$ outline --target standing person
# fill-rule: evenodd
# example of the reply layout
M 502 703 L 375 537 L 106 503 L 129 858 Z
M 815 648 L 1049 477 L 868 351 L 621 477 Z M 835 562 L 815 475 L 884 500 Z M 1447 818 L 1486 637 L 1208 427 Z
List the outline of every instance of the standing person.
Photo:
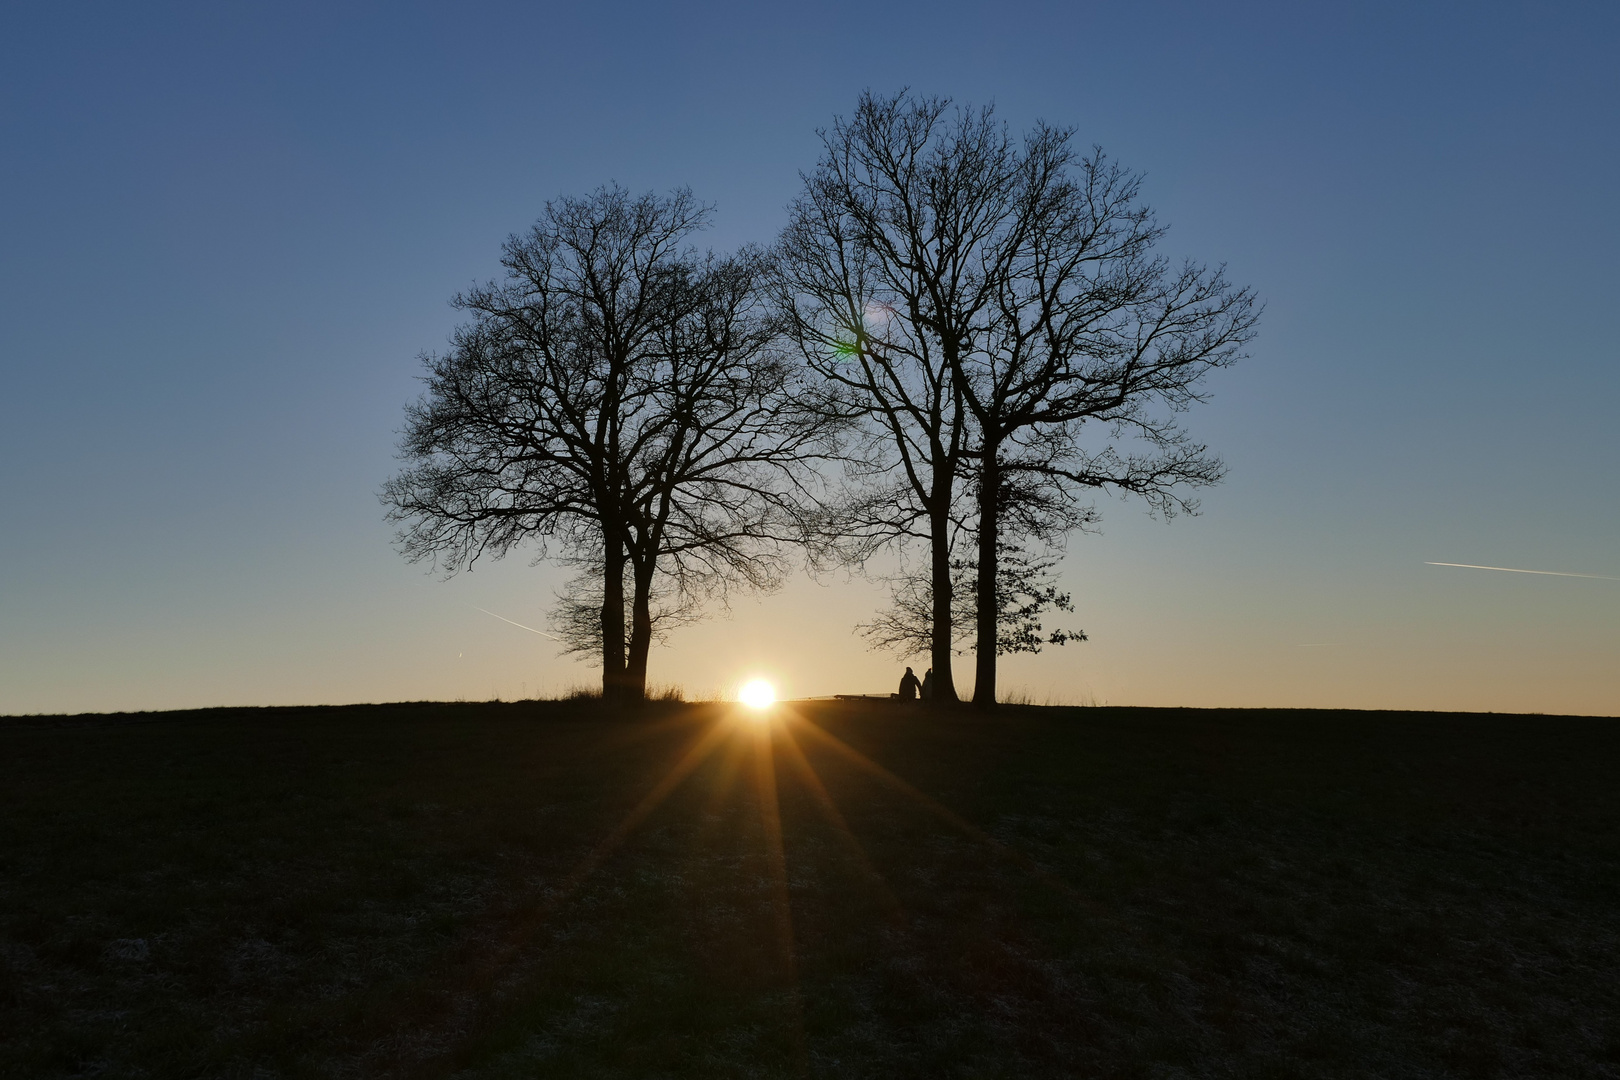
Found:
M 933 696 L 934 680 L 933 669 L 930 667 L 926 672 L 921 682 L 920 691 L 920 696 L 923 701 L 931 701 Z
M 907 667 L 900 683 L 898 698 L 902 701 L 909 702 L 915 700 L 922 686 L 910 667 Z

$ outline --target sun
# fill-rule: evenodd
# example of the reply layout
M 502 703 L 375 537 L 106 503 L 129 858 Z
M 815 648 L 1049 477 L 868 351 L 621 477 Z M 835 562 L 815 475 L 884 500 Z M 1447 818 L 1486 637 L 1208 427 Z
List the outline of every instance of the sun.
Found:
M 762 710 L 772 705 L 776 700 L 776 692 L 772 684 L 762 679 L 754 679 L 743 685 L 739 692 L 739 700 L 750 708 Z

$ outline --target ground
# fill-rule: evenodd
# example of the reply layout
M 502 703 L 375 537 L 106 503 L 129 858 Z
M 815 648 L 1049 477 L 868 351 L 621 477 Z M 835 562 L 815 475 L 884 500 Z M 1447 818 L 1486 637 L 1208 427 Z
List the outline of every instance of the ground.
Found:
M 1620 721 L 1563 717 L 1285 711 L 1010 708 L 993 717 L 876 703 L 790 703 L 764 723 L 733 706 L 660 704 L 629 715 L 584 702 L 250 710 L 0 720 L 0 1075 L 130 1077 L 1036 1077 L 1620 1076 Z

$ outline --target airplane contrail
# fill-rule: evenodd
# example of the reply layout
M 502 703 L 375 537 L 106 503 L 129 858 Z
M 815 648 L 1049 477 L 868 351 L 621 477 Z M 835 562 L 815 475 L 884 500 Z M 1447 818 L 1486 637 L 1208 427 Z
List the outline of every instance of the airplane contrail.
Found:
M 555 641 L 563 641 L 560 637 L 554 634 L 538 630 L 506 618 L 488 610 L 476 606 L 474 608 L 512 625 Z
M 1426 565 L 1463 568 L 1483 569 L 1517 573 L 1605 580 L 1620 581 L 1620 577 L 1604 575 L 1535 570 L 1443 562 L 1425 561 Z

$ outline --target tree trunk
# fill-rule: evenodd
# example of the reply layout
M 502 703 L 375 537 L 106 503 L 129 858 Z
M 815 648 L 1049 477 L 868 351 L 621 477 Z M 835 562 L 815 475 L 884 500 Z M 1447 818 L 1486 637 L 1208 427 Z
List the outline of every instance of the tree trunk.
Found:
M 973 699 L 974 707 L 989 712 L 996 708 L 996 680 L 998 632 L 997 561 L 1000 475 L 997 446 L 986 444 L 982 458 L 979 491 L 976 639 L 976 678 Z
M 624 578 L 625 559 L 622 540 L 604 527 L 603 598 L 601 613 L 603 678 L 602 693 L 604 700 L 617 701 L 625 697 L 626 669 L 625 645 Z
M 932 701 L 955 704 L 959 699 L 952 672 L 952 659 L 954 636 L 954 597 L 950 563 L 948 506 L 943 504 L 930 514 L 931 544 L 931 580 L 932 614 L 931 665 L 933 669 Z
M 646 697 L 646 679 L 652 632 L 650 601 L 652 577 L 651 569 L 634 569 L 630 635 L 624 687 L 624 698 L 628 701 L 643 701 Z

